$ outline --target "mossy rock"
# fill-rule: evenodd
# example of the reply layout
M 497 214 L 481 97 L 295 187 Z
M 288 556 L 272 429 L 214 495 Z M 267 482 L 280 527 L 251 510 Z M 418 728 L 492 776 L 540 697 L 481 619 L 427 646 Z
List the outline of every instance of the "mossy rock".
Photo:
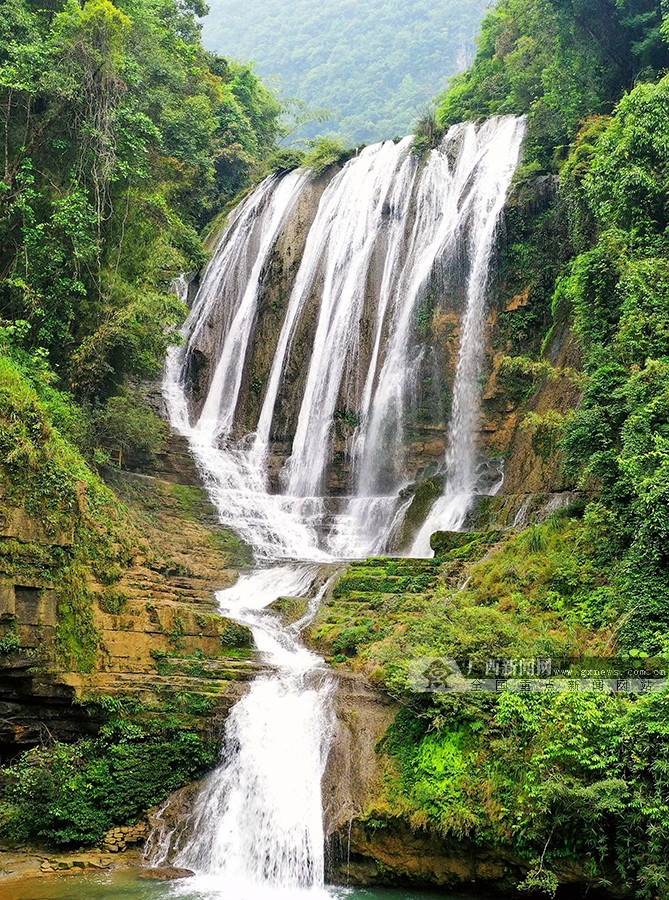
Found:
M 221 618 L 222 627 L 220 637 L 223 648 L 228 649 L 248 649 L 254 646 L 253 636 L 251 630 L 247 627 L 230 619 Z
M 444 487 L 444 477 L 433 477 L 406 488 L 406 496 L 413 494 L 413 498 L 406 513 L 403 524 L 399 544 L 400 548 L 409 548 L 417 532 L 425 520 L 430 509 L 437 499 L 442 496 Z
M 436 557 L 444 556 L 448 555 L 451 551 L 461 548 L 469 544 L 478 537 L 480 537 L 480 533 L 468 532 L 438 531 L 431 535 L 430 542 L 431 549 L 434 551 Z
M 291 624 L 300 620 L 306 614 L 308 607 L 308 599 L 303 597 L 280 597 L 267 607 L 278 613 L 281 620 L 284 625 Z
M 436 532 L 431 536 L 430 544 L 436 558 L 441 559 L 448 556 L 452 558 L 475 560 L 479 558 L 484 550 L 501 539 L 502 533 L 498 531 L 490 531 L 474 532 L 470 531 L 464 532 L 440 531 Z

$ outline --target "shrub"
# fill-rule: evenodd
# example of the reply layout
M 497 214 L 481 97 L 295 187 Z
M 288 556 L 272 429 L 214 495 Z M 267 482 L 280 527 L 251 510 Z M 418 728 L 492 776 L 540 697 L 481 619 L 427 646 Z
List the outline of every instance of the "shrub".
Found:
M 304 158 L 303 162 L 304 166 L 312 169 L 316 175 L 322 174 L 331 166 L 345 162 L 350 156 L 352 151 L 348 150 L 340 141 L 328 138 L 322 138 L 317 141 Z
M 0 834 L 18 841 L 37 841 L 62 847 L 96 844 L 110 827 L 135 823 L 148 808 L 160 802 L 171 792 L 203 774 L 216 760 L 215 748 L 195 734 L 167 727 L 151 732 L 126 723 L 118 723 L 106 728 L 98 739 L 81 741 L 71 745 L 57 743 L 51 748 L 40 748 L 27 752 L 2 772 L 6 785 L 0 804 Z
M 93 422 L 96 440 L 110 455 L 112 460 L 118 457 L 120 451 L 122 455 L 139 456 L 142 460 L 155 461 L 156 455 L 162 450 L 168 429 L 166 424 L 148 408 L 142 398 L 137 392 L 127 390 L 124 394 L 109 398 L 105 404 L 93 413 Z
M 98 595 L 98 603 L 101 610 L 109 614 L 117 615 L 123 612 L 127 605 L 128 598 L 124 593 L 114 588 L 108 587 Z

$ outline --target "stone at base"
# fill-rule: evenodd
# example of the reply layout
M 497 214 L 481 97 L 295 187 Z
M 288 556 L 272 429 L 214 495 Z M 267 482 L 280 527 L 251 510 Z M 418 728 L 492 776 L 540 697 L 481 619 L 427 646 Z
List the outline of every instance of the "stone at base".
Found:
M 193 876 L 195 873 L 189 869 L 174 867 L 161 867 L 157 868 L 149 868 L 138 877 L 145 879 L 150 879 L 162 881 L 174 880 Z

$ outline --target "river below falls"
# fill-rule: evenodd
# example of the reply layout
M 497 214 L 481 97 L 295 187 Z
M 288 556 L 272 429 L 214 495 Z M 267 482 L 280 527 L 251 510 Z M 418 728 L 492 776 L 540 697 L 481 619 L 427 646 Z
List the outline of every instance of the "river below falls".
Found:
M 53 876 L 42 878 L 26 878 L 15 884 L 2 884 L 2 900 L 255 900 L 255 898 L 236 896 L 227 891 L 223 893 L 202 883 L 198 878 L 166 883 L 160 883 L 139 878 L 139 873 L 130 871 L 119 872 Z M 461 895 L 447 893 L 425 892 L 411 888 L 370 888 L 327 886 L 323 889 L 312 891 L 262 891 L 263 900 L 270 900 L 274 896 L 279 900 L 438 900 L 460 900 Z

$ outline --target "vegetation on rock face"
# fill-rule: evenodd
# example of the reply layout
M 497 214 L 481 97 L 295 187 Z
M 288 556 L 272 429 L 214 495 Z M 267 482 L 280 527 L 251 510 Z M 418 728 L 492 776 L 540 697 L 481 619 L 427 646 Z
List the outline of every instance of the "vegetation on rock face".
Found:
M 582 865 L 592 885 L 625 887 L 640 898 L 666 895 L 666 810 L 669 700 L 666 693 L 631 699 L 623 696 L 606 700 L 595 694 L 564 693 L 555 697 L 512 694 L 471 699 L 448 696 L 432 711 L 439 726 L 403 711 L 386 737 L 383 750 L 389 754 L 385 784 L 368 815 L 381 828 L 396 816 L 407 819 L 415 829 L 427 827 L 447 837 L 465 838 L 483 847 L 509 847 L 528 868 L 524 889 L 554 894 L 559 868 Z
M 3 111 L 0 209 L 0 316 L 13 324 L 15 342 L 30 351 L 42 350 L 64 384 L 81 399 L 104 398 L 116 392 L 125 378 L 155 376 L 184 310 L 167 288 L 175 274 L 200 266 L 205 258 L 198 232 L 208 218 L 244 188 L 274 147 L 280 107 L 250 69 L 204 51 L 194 16 L 205 8 L 198 2 L 178 4 L 172 0 L 91 0 L 82 4 L 73 0 L 8 0 L 0 10 L 0 107 Z
M 6 785 L 0 804 L 0 831 L 6 837 L 19 842 L 30 841 L 64 847 L 96 844 L 111 827 L 136 823 L 149 808 L 163 801 L 169 793 L 199 777 L 215 763 L 217 747 L 194 733 L 184 730 L 178 720 L 144 725 L 115 716 L 105 725 L 96 739 L 30 751 L 2 772 Z
M 301 105 L 306 104 L 307 124 L 296 133 L 306 137 L 333 132 L 349 143 L 371 142 L 406 134 L 431 103 L 434 95 L 444 81 L 468 63 L 485 4 L 482 0 L 440 0 L 439 4 L 420 0 L 400 4 L 384 0 L 368 0 L 364 3 L 338 0 L 295 0 L 289 3 L 284 0 L 210 0 L 210 14 L 204 21 L 204 36 L 206 44 L 225 54 L 257 61 L 260 74 L 270 79 L 287 98 L 297 98 L 297 119 L 305 115 Z M 323 113 L 325 121 L 311 122 L 309 113 Z
M 101 720 L 108 719 L 97 738 L 66 744 L 50 741 L 24 754 L 0 772 L 0 839 L 70 847 L 96 842 L 110 826 L 133 823 L 169 793 L 198 777 L 215 762 L 215 748 L 209 733 L 209 721 L 241 674 L 234 664 L 248 656 L 251 638 L 247 629 L 213 614 L 213 604 L 195 616 L 187 604 L 164 603 L 165 577 L 187 575 L 181 562 L 166 556 L 167 546 L 157 547 L 150 521 L 165 513 L 167 502 L 152 479 L 136 479 L 122 489 L 120 471 L 110 477 L 114 492 L 56 427 L 57 419 L 66 429 L 80 408 L 47 381 L 29 380 L 15 361 L 0 354 L 0 439 L 4 450 L 0 459 L 0 508 L 10 517 L 16 509 L 28 515 L 28 531 L 17 540 L 0 539 L 0 579 L 11 583 L 45 585 L 55 598 L 55 636 L 38 626 L 39 644 L 22 642 L 28 630 L 25 621 L 5 612 L 0 621 L 0 659 L 8 692 L 14 661 L 23 673 L 27 658 L 37 683 L 57 672 L 68 671 L 75 682 L 84 674 L 78 694 L 81 720 L 90 719 L 77 733 L 93 733 Z M 187 535 L 184 544 L 201 556 L 206 553 L 188 529 L 199 519 L 207 519 L 202 489 L 168 485 L 171 512 Z M 113 625 L 104 616 L 118 618 L 114 643 L 127 631 L 128 641 L 119 654 L 128 654 L 132 678 L 119 684 L 114 696 L 100 696 L 91 689 L 101 668 L 117 672 L 119 661 L 106 641 Z M 201 528 L 200 541 L 212 538 L 211 561 L 219 578 L 228 559 L 244 562 L 242 548 L 224 533 Z M 148 635 L 153 646 L 165 646 L 148 659 L 142 639 Z M 184 629 L 184 609 L 195 619 Z M 151 698 L 140 705 L 135 698 L 140 692 Z M 146 581 L 154 568 L 156 583 Z M 58 722 L 49 725 L 58 734 Z
M 656 84 L 641 84 L 624 98 L 609 122 L 587 124 L 565 169 L 565 191 L 570 207 L 576 244 L 581 251 L 558 284 L 554 304 L 571 308 L 575 329 L 583 345 L 588 378 L 583 404 L 565 430 L 563 442 L 569 455 L 568 464 L 582 482 L 596 485 L 615 528 L 619 552 L 617 577 L 629 614 L 619 633 L 621 643 L 653 653 L 666 650 L 669 645 L 669 559 L 666 552 L 669 536 L 669 470 L 667 442 L 669 415 L 667 376 L 669 372 L 669 245 L 667 241 L 669 178 L 669 77 Z
M 651 0 L 574 0 L 503 0 L 485 20 L 478 56 L 470 71 L 457 79 L 441 103 L 440 122 L 485 112 L 516 112 L 530 116 L 523 168 L 518 173 L 507 221 L 509 240 L 503 259 L 507 292 L 515 296 L 500 316 L 499 343 L 508 352 L 526 355 L 505 360 L 499 375 L 518 401 L 530 396 L 546 374 L 538 370 L 549 363 L 540 357 L 556 335 L 570 325 L 586 372 L 578 379 L 584 398 L 577 411 L 530 412 L 525 423 L 552 454 L 560 448 L 566 455 L 565 476 L 572 484 L 598 494 L 597 516 L 610 520 L 609 565 L 615 592 L 622 600 L 618 644 L 652 653 L 666 649 L 669 620 L 667 533 L 662 510 L 666 506 L 665 433 L 667 426 L 665 372 L 669 350 L 667 339 L 667 210 L 669 149 L 669 78 L 661 76 L 669 64 L 667 12 L 661 3 Z M 559 187 L 537 173 L 559 169 Z
M 353 564 L 338 581 L 310 629 L 308 637 L 317 649 L 366 673 L 375 682 L 412 706 L 423 701 L 415 696 L 415 679 L 421 660 L 453 658 L 481 667 L 491 658 L 564 657 L 604 653 L 621 610 L 621 599 L 611 584 L 611 523 L 593 505 L 584 516 L 582 506 L 557 512 L 546 522 L 512 534 L 496 531 L 474 533 L 460 539 L 433 561 L 373 559 Z
M 168 288 L 179 272 L 199 267 L 206 258 L 200 234 L 207 221 L 264 171 L 279 132 L 279 104 L 248 67 L 225 60 L 204 50 L 195 17 L 204 11 L 202 4 L 159 0 L 7 0 L 0 8 L 0 492 L 3 508 L 28 515 L 29 540 L 0 540 L 0 572 L 11 577 L 19 573 L 54 585 L 58 602 L 58 646 L 63 663 L 80 672 L 94 668 L 100 637 L 92 621 L 93 581 L 105 588 L 101 604 L 116 610 L 121 603 L 113 588 L 136 556 L 146 550 L 125 509 L 99 475 L 95 466 L 130 455 L 151 462 L 164 445 L 165 427 L 143 401 L 135 383 L 158 373 L 168 344 L 173 343 L 186 310 Z
M 93 576 L 104 584 L 111 584 L 120 577 L 121 567 L 129 564 L 137 550 L 136 533 L 115 496 L 53 423 L 57 416 L 73 430 L 80 421 L 79 408 L 50 385 L 51 378 L 29 380 L 14 360 L 0 355 L 0 483 L 3 506 L 23 509 L 45 534 L 46 543 L 0 541 L 0 574 L 11 576 L 19 572 L 30 577 L 52 581 L 56 587 L 58 602 L 58 645 L 63 661 L 76 670 L 90 671 L 94 664 L 99 638 L 93 624 L 89 581 Z M 44 400 L 40 397 L 35 384 L 42 385 Z
M 204 52 L 190 7 L 165 0 L 123 3 L 10 1 L 0 7 L 0 94 L 3 154 L 0 187 L 0 505 L 9 522 L 19 515 L 20 539 L 0 539 L 0 578 L 46 586 L 55 599 L 55 638 L 26 649 L 15 617 L 4 615 L 0 624 L 0 653 L 9 666 L 15 656 L 29 654 L 38 678 L 49 665 L 74 673 L 96 673 L 104 649 L 97 610 L 119 617 L 129 602 L 119 584 L 138 560 L 164 573 L 188 574 L 181 563 L 164 559 L 151 545 L 144 519 L 132 515 L 101 477 L 96 466 L 130 455 L 150 463 L 163 446 L 166 427 L 144 403 L 134 381 L 155 374 L 185 310 L 167 290 L 172 277 L 206 259 L 199 233 L 211 215 L 260 174 L 277 135 L 278 105 L 249 69 Z M 200 733 L 221 686 L 237 672 L 209 672 L 218 657 L 181 661 L 177 615 L 174 630 L 173 668 L 209 682 L 206 697 L 173 691 L 140 717 L 108 724 L 97 739 L 34 750 L 3 772 L 0 829 L 2 837 L 72 846 L 97 841 L 108 827 L 135 821 L 146 809 L 214 764 L 214 749 Z M 230 658 L 247 653 L 249 633 L 229 622 L 227 629 L 202 617 L 201 629 Z M 246 556 L 244 548 L 226 534 L 210 532 L 219 561 Z M 190 517 L 198 491 L 184 487 L 174 495 L 184 521 Z M 162 629 L 153 605 L 154 631 Z

